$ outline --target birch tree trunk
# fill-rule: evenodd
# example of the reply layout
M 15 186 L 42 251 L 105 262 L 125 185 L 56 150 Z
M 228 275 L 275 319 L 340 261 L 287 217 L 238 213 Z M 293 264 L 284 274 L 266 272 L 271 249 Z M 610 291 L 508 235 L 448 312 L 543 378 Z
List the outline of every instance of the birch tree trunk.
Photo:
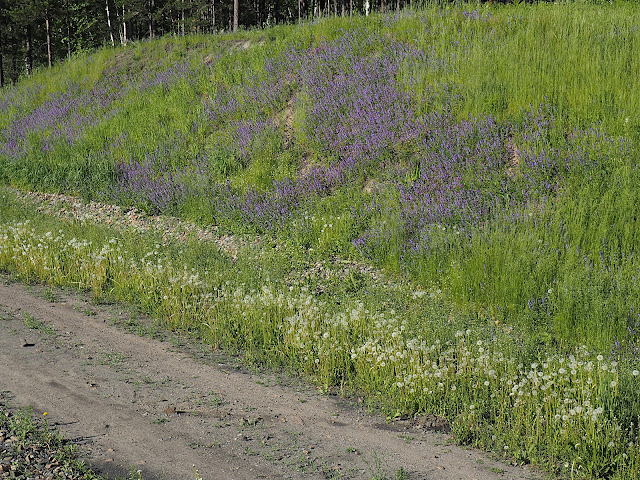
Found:
M 239 0 L 234 0 L 233 15 L 233 30 L 235 33 L 238 29 L 239 17 Z
M 148 8 L 149 8 L 148 14 L 149 30 L 149 36 L 151 39 L 155 38 L 154 24 L 153 20 L 153 16 L 155 8 L 155 0 L 149 0 Z
M 32 28 L 30 23 L 26 27 L 26 47 L 25 66 L 27 75 L 30 76 L 32 72 L 33 63 L 32 52 Z
M 211 33 L 215 33 L 216 31 L 216 26 L 215 7 L 215 0 L 212 0 L 211 5 Z
M 181 0 L 181 35 L 184 36 L 185 36 L 185 17 L 184 4 L 184 0 Z
M 69 2 L 71 0 L 66 0 L 65 3 L 66 11 L 66 15 L 67 37 L 67 54 L 69 61 L 71 58 L 71 27 L 70 23 Z
M 127 33 L 126 14 L 125 6 L 123 3 L 122 12 L 122 17 L 123 37 L 123 43 L 126 44 L 128 40 L 127 37 Z
M 2 33 L 0 29 L 0 87 L 1 89 L 4 85 L 4 73 L 3 64 L 2 45 Z
M 112 47 L 116 46 L 115 45 L 113 33 L 112 26 L 110 18 L 110 14 L 109 9 L 108 0 L 105 0 L 106 9 L 106 13 L 108 28 Z M 47 27 L 47 31 L 48 33 L 48 29 Z
M 45 15 L 46 35 L 47 47 L 48 61 L 48 65 L 50 69 L 52 65 L 51 40 L 50 31 L 49 12 L 47 7 L 45 10 Z

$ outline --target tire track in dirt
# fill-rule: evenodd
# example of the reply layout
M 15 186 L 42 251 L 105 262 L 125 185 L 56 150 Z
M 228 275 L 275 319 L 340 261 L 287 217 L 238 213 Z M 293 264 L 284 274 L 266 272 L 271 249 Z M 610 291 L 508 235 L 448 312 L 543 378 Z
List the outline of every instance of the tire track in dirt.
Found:
M 410 479 L 537 479 L 532 470 L 500 463 L 477 451 L 450 445 L 448 435 L 430 432 L 408 421 L 389 424 L 340 398 L 320 395 L 313 389 L 300 384 L 284 385 L 277 376 L 247 373 L 204 347 L 181 348 L 168 342 L 130 334 L 112 325 L 115 318 L 125 315 L 114 306 L 91 305 L 80 296 L 60 293 L 56 304 L 45 299 L 44 288 L 12 284 L 0 277 L 0 389 L 10 391 L 9 397 L 16 405 L 33 405 L 36 412 L 47 411 L 50 424 L 54 421 L 66 437 L 76 439 L 88 448 L 90 462 L 105 472 L 124 474 L 132 465 L 142 470 L 145 478 L 194 479 L 194 464 L 204 479 L 346 478 L 365 479 L 385 475 L 390 479 L 399 468 L 405 469 Z M 30 318 L 56 330 L 27 328 L 23 319 Z M 24 339 L 34 347 L 23 347 Z

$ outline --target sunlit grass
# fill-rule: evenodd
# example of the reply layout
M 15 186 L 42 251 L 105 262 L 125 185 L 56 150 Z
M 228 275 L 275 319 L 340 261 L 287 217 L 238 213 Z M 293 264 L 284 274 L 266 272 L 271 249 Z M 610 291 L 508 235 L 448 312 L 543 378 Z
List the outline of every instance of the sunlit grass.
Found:
M 168 328 L 192 332 L 220 347 L 242 352 L 245 360 L 292 367 L 323 387 L 340 386 L 346 391 L 356 391 L 380 402 L 389 413 L 438 413 L 450 419 L 457 440 L 504 452 L 517 460 L 538 462 L 554 470 L 568 472 L 567 463 L 579 477 L 592 478 L 617 474 L 634 479 L 640 463 L 637 429 L 640 411 L 637 364 L 579 347 L 561 353 L 517 347 L 522 341 L 517 331 L 504 325 L 475 323 L 463 315 L 452 314 L 439 291 L 419 291 L 407 284 L 389 298 L 398 305 L 403 301 L 421 304 L 417 312 L 396 311 L 392 306 L 343 296 L 339 302 L 311 293 L 310 287 L 265 279 L 250 286 L 235 275 L 233 262 L 221 258 L 205 267 L 173 257 L 174 247 L 161 248 L 131 237 L 106 237 L 109 231 L 83 223 L 84 236 L 66 234 L 70 225 L 31 214 L 36 227 L 29 220 L 3 223 L 0 228 L 0 268 L 23 280 L 70 286 L 91 292 L 94 296 L 129 302 L 150 313 Z M 5 195 L 3 212 L 16 214 Z M 182 258 L 193 258 L 186 246 Z
M 24 450 L 44 450 L 48 458 L 55 458 L 55 462 L 60 465 L 60 469 L 67 473 L 90 480 L 102 480 L 106 477 L 97 474 L 81 459 L 76 445 L 65 440 L 59 432 L 50 428 L 47 421 L 48 412 L 44 412 L 41 418 L 36 417 L 31 408 L 18 410 L 14 412 L 10 412 L 5 405 L 0 405 L 0 428 L 11 437 L 12 443 L 7 442 L 3 450 L 13 462 L 11 466 L 11 476 L 15 478 L 34 477 L 41 474 L 41 467 L 24 457 Z
M 166 38 L 84 55 L 11 88 L 0 91 L 0 181 L 24 188 L 67 192 L 157 213 L 170 213 L 237 234 L 260 234 L 269 247 L 260 252 L 245 250 L 234 263 L 209 246 L 191 242 L 183 248 L 153 237 L 142 242 L 83 224 L 58 225 L 5 198 L 0 205 L 0 266 L 25 280 L 66 285 L 135 304 L 172 328 L 194 331 L 215 344 L 244 353 L 248 360 L 295 368 L 323 386 L 338 385 L 365 392 L 393 411 L 442 413 L 452 420 L 457 438 L 580 476 L 634 478 L 638 472 L 636 375 L 640 353 L 638 158 L 640 135 L 640 29 L 633 1 L 612 3 L 564 2 L 497 6 L 451 3 L 367 17 L 342 18 L 227 35 Z M 345 259 L 385 267 L 401 285 L 390 292 L 357 273 L 322 278 L 316 270 Z

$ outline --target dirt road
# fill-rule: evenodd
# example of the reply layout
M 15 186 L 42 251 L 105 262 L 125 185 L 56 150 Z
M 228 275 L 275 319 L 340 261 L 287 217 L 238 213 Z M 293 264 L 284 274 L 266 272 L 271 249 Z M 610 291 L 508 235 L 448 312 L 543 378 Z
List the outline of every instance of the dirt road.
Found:
M 35 413 L 48 412 L 49 423 L 57 426 L 66 437 L 77 440 L 87 452 L 88 461 L 103 473 L 125 475 L 132 466 L 142 470 L 145 479 L 194 479 L 194 466 L 205 480 L 340 478 L 349 479 L 393 478 L 403 468 L 408 479 L 539 479 L 531 470 L 499 463 L 484 453 L 451 445 L 449 434 L 436 432 L 412 420 L 388 423 L 357 405 L 333 396 L 323 395 L 299 382 L 245 371 L 235 361 L 204 346 L 180 345 L 176 338 L 161 340 L 126 332 L 122 325 L 138 328 L 120 306 L 93 305 L 80 295 L 48 291 L 44 287 L 17 285 L 0 276 L 0 388 L 16 406 L 33 405 Z

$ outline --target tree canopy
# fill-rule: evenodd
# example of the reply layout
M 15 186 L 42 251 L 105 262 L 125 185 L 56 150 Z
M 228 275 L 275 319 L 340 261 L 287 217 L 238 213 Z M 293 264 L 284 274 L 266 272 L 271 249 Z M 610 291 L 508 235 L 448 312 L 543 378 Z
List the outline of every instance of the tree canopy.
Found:
M 409 4 L 410 0 L 184 0 L 26 0 L 22 1 L 0 0 L 0 83 L 14 82 L 22 75 L 29 75 L 34 67 L 50 65 L 70 56 L 75 52 L 165 35 L 184 35 L 200 33 L 210 33 L 293 22 L 312 17 L 364 14 L 401 8 Z

